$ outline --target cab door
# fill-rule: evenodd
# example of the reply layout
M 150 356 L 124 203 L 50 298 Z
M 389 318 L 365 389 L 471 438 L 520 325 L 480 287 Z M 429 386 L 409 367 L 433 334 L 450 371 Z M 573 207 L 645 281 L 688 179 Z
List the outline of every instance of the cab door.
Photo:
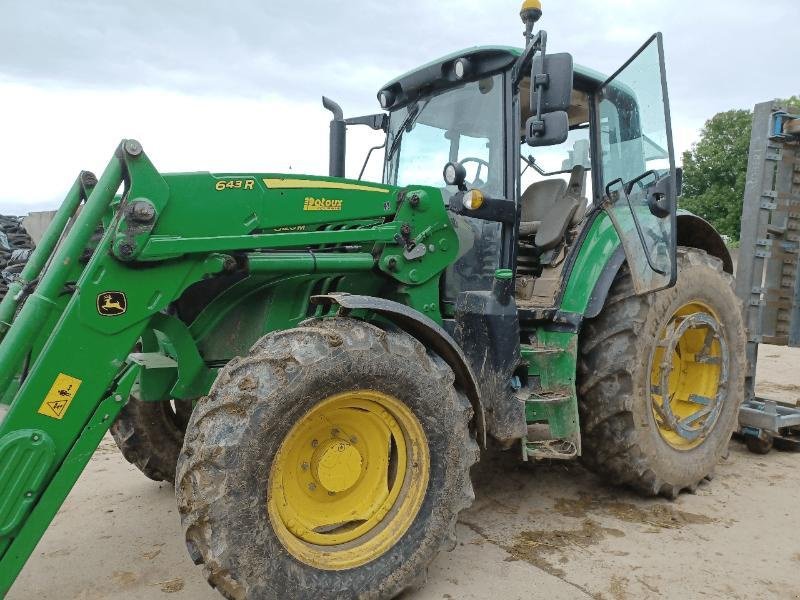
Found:
M 655 291 L 673 285 L 676 279 L 676 176 L 662 38 L 658 32 L 650 38 L 644 46 L 600 87 L 598 109 L 604 209 L 613 221 L 622 242 L 637 294 Z

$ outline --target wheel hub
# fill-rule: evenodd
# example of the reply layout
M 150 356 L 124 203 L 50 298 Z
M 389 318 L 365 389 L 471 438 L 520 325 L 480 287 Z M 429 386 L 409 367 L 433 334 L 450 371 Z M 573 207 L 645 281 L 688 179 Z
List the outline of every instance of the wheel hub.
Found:
M 325 442 L 314 455 L 313 462 L 314 475 L 316 479 L 326 490 L 334 493 L 346 491 L 354 485 L 361 475 L 363 460 L 361 455 L 357 449 L 347 441 L 332 439 Z
M 721 325 L 711 309 L 701 302 L 690 302 L 677 310 L 662 331 L 651 358 L 650 395 L 653 413 L 661 435 L 668 444 L 677 449 L 688 450 L 701 444 L 716 424 L 727 390 L 729 359 L 727 343 Z

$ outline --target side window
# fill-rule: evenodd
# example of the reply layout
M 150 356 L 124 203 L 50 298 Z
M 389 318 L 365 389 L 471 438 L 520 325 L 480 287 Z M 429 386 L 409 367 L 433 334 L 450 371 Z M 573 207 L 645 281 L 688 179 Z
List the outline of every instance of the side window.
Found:
M 570 130 L 567 140 L 563 144 L 532 149 L 526 144 L 522 145 L 521 154 L 529 160 L 522 163 L 521 188 L 523 193 L 531 184 L 545 179 L 558 178 L 568 181 L 573 167 L 582 165 L 587 171 L 584 191 L 584 195 L 591 204 L 593 198 L 591 177 L 588 172 L 591 168 L 590 149 L 590 131 L 588 127 L 580 127 Z M 533 165 L 528 163 L 532 157 Z

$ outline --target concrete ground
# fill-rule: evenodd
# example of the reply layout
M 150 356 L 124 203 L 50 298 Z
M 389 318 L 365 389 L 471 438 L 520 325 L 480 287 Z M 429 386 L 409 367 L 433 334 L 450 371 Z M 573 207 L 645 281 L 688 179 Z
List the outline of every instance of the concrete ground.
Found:
M 800 455 L 774 451 L 766 456 L 750 455 L 740 442 L 732 442 L 730 455 L 718 467 L 715 479 L 692 495 L 683 495 L 676 501 L 643 499 L 625 490 L 607 486 L 577 464 L 520 465 L 509 455 L 487 457 L 475 471 L 477 502 L 462 514 L 458 528 L 458 544 L 453 552 L 441 554 L 431 566 L 427 587 L 405 599 L 545 599 L 742 598 L 800 599 L 800 504 Z M 184 550 L 172 489 L 149 481 L 127 464 L 107 437 L 8 596 L 9 600 L 136 599 L 212 600 L 221 597 L 211 590 Z M 800 351 L 766 346 L 760 350 L 759 393 L 800 402 Z

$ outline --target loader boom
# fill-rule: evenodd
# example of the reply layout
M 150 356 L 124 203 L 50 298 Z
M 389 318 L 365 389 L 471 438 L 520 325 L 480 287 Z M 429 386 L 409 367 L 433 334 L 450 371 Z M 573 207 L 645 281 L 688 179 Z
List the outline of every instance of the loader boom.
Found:
M 324 307 L 310 307 L 308 299 L 316 291 L 362 292 L 397 299 L 439 322 L 438 275 L 454 259 L 459 243 L 436 188 L 402 190 L 395 187 L 326 178 L 299 178 L 268 174 L 224 175 L 201 173 L 160 175 L 135 140 L 123 140 L 97 183 L 87 172 L 78 178 L 25 271 L 0 306 L 3 332 L 0 347 L 0 388 L 7 413 L 0 424 L 0 596 L 7 590 L 137 382 L 149 400 L 192 399 L 207 394 L 218 369 L 269 330 L 290 328 Z M 216 279 L 227 281 L 228 287 L 200 308 L 196 318 L 183 318 L 167 310 L 189 287 Z M 252 297 L 269 306 L 269 316 L 253 329 L 244 305 Z M 235 336 L 225 352 L 203 351 L 203 342 L 222 335 Z

